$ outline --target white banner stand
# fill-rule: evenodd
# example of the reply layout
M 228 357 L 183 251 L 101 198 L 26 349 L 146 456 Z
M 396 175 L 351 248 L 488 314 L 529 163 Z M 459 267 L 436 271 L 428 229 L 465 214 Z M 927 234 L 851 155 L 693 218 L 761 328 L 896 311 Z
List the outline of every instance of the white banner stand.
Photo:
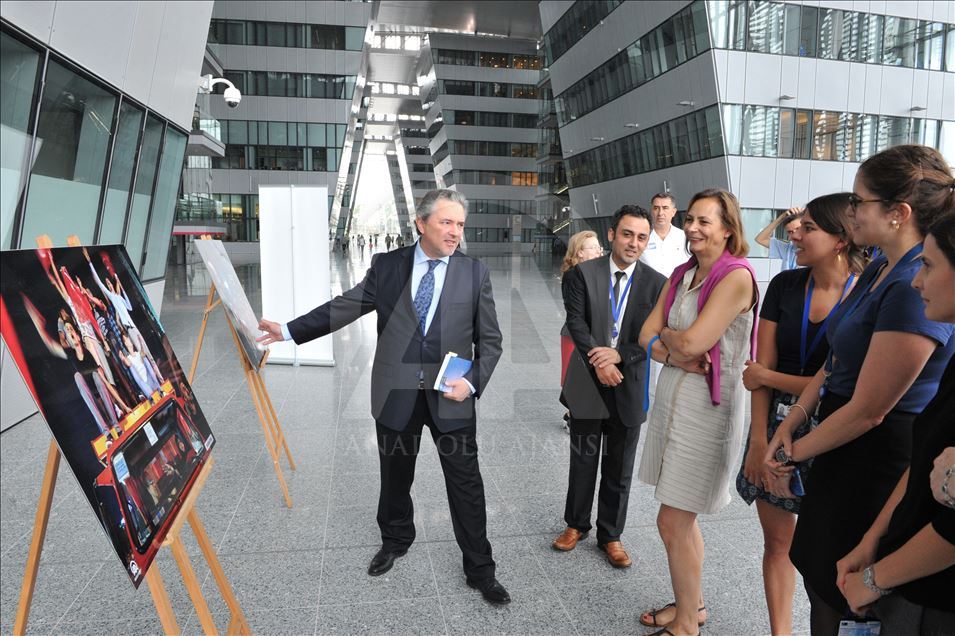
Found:
M 259 208 L 261 264 L 262 316 L 283 324 L 331 299 L 328 217 L 328 191 L 327 187 L 261 185 L 259 189 Z M 299 346 L 290 341 L 271 344 L 267 364 L 280 364 L 334 366 L 332 339 L 330 335 Z

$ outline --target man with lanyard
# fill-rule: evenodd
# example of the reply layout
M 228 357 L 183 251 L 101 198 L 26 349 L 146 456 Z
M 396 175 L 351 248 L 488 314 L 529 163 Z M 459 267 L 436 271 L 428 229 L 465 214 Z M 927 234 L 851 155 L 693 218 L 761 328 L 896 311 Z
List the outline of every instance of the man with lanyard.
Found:
M 565 272 L 562 285 L 567 316 L 566 323 L 576 348 L 569 362 L 561 399 L 570 412 L 570 455 L 568 489 L 565 507 L 566 530 L 551 544 L 556 550 L 569 551 L 591 530 L 591 515 L 599 463 L 601 475 L 597 515 L 597 541 L 613 567 L 630 567 L 631 560 L 620 540 L 625 525 L 633 466 L 641 426 L 647 416 L 641 401 L 646 353 L 638 344 L 638 335 L 666 280 L 662 275 L 638 260 L 646 247 L 651 229 L 650 213 L 638 206 L 625 205 L 614 215 L 608 237 L 612 255 L 583 262 Z

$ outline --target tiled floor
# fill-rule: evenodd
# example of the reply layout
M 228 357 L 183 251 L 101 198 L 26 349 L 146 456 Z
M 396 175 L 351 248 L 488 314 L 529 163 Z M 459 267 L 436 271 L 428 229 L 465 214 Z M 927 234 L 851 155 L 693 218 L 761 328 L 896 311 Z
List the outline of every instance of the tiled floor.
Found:
M 548 254 L 529 257 L 489 257 L 497 309 L 505 339 L 505 352 L 479 407 L 480 460 L 487 491 L 489 532 L 501 580 L 514 599 L 506 608 L 491 607 L 465 585 L 437 459 L 431 441 L 423 441 L 414 488 L 418 540 L 388 575 L 372 579 L 364 572 L 380 541 L 374 515 L 379 481 L 374 426 L 369 414 L 370 363 L 375 343 L 374 316 L 368 316 L 335 335 L 335 368 L 268 366 L 264 376 L 299 469 L 285 472 L 295 507 L 285 508 L 235 350 L 221 313 L 212 314 L 194 389 L 217 437 L 214 468 L 198 502 L 199 511 L 254 631 L 260 634 L 460 634 L 644 634 L 637 613 L 671 600 L 665 554 L 654 524 L 657 507 L 650 487 L 634 484 L 624 541 L 636 563 L 627 571 L 611 569 L 591 538 L 567 555 L 553 551 L 548 544 L 562 528 L 563 495 L 566 482 L 567 437 L 560 425 L 562 409 L 558 403 L 559 331 L 563 318 L 555 263 Z M 162 631 L 146 588 L 134 592 L 70 474 L 60 474 L 28 631 L 61 634 L 144 634 Z M 703 586 L 710 615 L 703 633 L 725 635 L 769 633 L 761 582 L 761 534 L 755 511 L 736 499 L 722 514 L 701 518 L 707 551 Z M 11 633 L 49 436 L 45 423 L 36 416 L 1 435 L 2 513 L 0 520 L 1 634 Z M 202 266 L 169 269 L 161 319 L 184 367 L 190 362 L 209 283 Z M 170 554 L 161 554 L 156 563 L 168 585 L 184 633 L 201 631 Z M 366 262 L 333 260 L 333 291 L 350 287 L 362 275 Z M 196 559 L 196 568 L 221 629 L 228 616 L 207 567 Z M 260 306 L 256 267 L 238 268 L 254 307 Z M 796 596 L 796 630 L 808 632 L 807 604 L 800 586 Z M 190 553 L 199 554 L 195 541 L 185 532 Z

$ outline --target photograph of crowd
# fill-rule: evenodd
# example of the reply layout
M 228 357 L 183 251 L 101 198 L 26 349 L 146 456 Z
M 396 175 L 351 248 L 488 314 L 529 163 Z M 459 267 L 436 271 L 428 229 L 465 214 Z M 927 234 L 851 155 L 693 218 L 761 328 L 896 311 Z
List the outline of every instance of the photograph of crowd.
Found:
M 214 437 L 123 246 L 69 247 L 4 252 L 0 269 L 0 326 L 6 345 L 64 457 L 104 529 L 135 587 L 139 585 L 185 496 L 214 444 Z

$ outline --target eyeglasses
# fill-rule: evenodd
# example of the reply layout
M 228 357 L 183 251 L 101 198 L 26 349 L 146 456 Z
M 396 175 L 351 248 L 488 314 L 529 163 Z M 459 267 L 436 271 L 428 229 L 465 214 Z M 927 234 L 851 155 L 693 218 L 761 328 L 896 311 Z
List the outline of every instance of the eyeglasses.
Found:
M 896 201 L 892 199 L 877 198 L 875 199 L 864 199 L 853 193 L 849 195 L 848 200 L 850 206 L 854 212 L 857 211 L 858 206 L 865 203 L 876 202 L 890 203 Z
M 593 250 L 598 252 L 602 254 L 603 250 L 602 246 L 598 245 L 594 246 L 592 244 L 591 246 L 587 246 L 580 249 L 585 250 Z

